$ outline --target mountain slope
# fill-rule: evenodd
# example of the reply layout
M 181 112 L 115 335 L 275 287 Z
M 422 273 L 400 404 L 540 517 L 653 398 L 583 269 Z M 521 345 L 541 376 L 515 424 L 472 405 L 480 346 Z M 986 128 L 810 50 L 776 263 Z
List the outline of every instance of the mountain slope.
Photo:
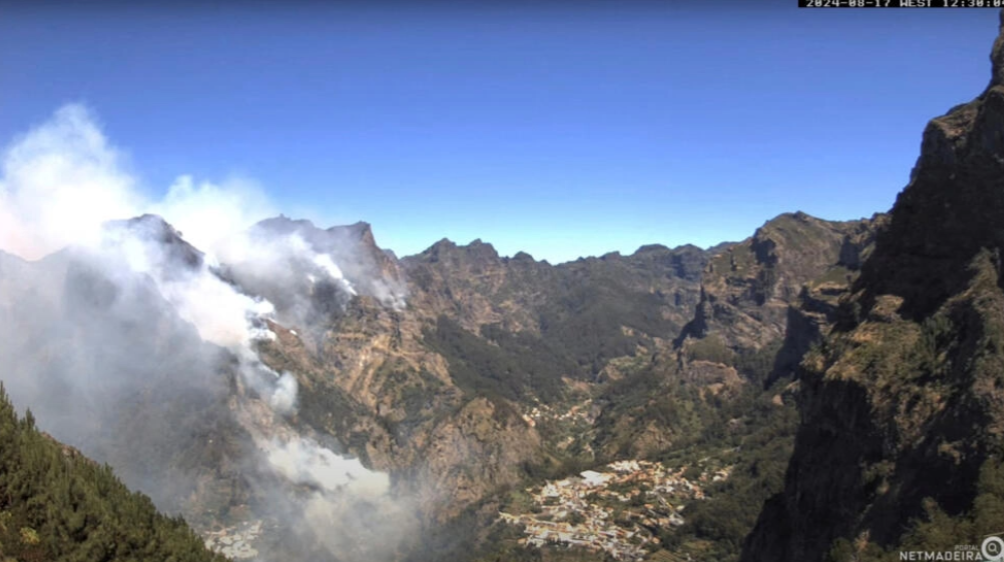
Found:
M 725 403 L 742 393 L 744 384 L 751 383 L 761 390 L 779 379 L 791 380 L 791 366 L 832 322 L 831 302 L 858 273 L 861 254 L 871 250 L 871 240 L 882 219 L 880 215 L 868 220 L 838 222 L 820 220 L 802 213 L 783 214 L 767 222 L 748 239 L 730 245 L 709 259 L 701 278 L 700 301 L 672 347 L 660 349 L 652 357 L 650 368 L 637 374 L 637 380 L 627 380 L 606 390 L 600 398 L 606 405 L 598 419 L 601 441 L 596 447 L 610 455 L 637 454 L 666 447 L 691 429 L 705 424 L 682 414 L 684 404 Z M 688 386 L 698 399 L 679 396 Z
M 223 562 L 224 558 L 206 550 L 202 542 L 181 519 L 171 519 L 159 514 L 147 496 L 131 492 L 115 477 L 108 466 L 100 466 L 37 430 L 30 412 L 23 418 L 18 417 L 0 384 L 0 481 L 0 560 L 38 561 L 51 560 L 94 562 L 122 560 L 160 562 L 169 560 L 179 562 Z
M 8 320 L 0 324 L 0 356 L 4 357 L 7 374 L 3 379 L 12 397 L 39 415 L 44 429 L 93 458 L 116 467 L 117 474 L 131 487 L 151 496 L 162 510 L 177 514 L 205 480 L 231 471 L 241 448 L 236 442 L 244 432 L 231 420 L 227 405 L 229 390 L 226 353 L 202 340 L 192 325 L 180 319 L 147 276 L 133 275 L 112 279 L 100 260 L 85 252 L 68 249 L 32 263 L 5 254 L 0 261 L 4 279 L 17 279 L 2 291 L 11 301 L 0 305 L 0 311 Z M 149 217 L 112 225 L 111 229 L 139 229 L 165 242 L 164 260 L 150 267 L 162 269 L 170 276 L 185 277 L 188 265 L 201 260 L 201 254 L 172 235 L 168 224 Z
M 683 336 L 701 339 L 713 336 L 721 340 L 732 352 L 755 351 L 785 335 L 789 307 L 796 303 L 804 286 L 825 276 L 839 282 L 858 268 L 861 252 L 874 234 L 877 219 L 841 222 L 825 221 L 799 212 L 778 216 L 764 224 L 752 237 L 728 248 L 710 261 L 702 278 L 700 302 L 693 320 L 684 329 Z
M 908 184 L 899 197 L 851 294 L 841 301 L 839 323 L 820 348 L 808 354 L 802 365 L 802 418 L 783 493 L 769 500 L 744 548 L 743 561 L 882 560 L 904 550 L 953 550 L 957 544 L 978 544 L 984 535 L 1004 530 L 1002 453 L 1004 449 L 1004 320 L 1004 295 L 1000 254 L 1004 241 L 1004 20 L 1001 32 L 992 50 L 993 78 L 981 96 L 931 121 L 924 132 L 921 153 Z
M 671 339 L 691 317 L 698 300 L 701 271 L 712 253 L 692 246 L 683 246 L 672 249 L 657 245 L 643 246 L 630 256 L 611 253 L 598 258 L 585 258 L 557 265 L 535 260 L 523 252 L 511 258 L 501 258 L 491 245 L 477 240 L 466 246 L 458 246 L 444 239 L 421 254 L 404 258 L 402 262 L 412 287 L 410 304 L 421 314 L 431 317 L 446 315 L 468 331 L 479 336 L 483 327 L 492 326 L 504 332 L 520 332 L 540 339 L 545 347 L 557 348 L 579 366 L 567 375 L 583 378 L 594 376 L 612 358 L 632 354 L 640 341 L 654 337 Z
M 115 468 L 131 483 L 212 537 L 248 527 L 265 529 L 252 545 L 260 553 L 293 559 L 400 560 L 462 559 L 493 540 L 487 535 L 508 492 L 545 479 L 566 476 L 612 460 L 661 456 L 696 443 L 700 457 L 745 445 L 785 455 L 789 439 L 768 443 L 771 432 L 787 435 L 791 392 L 764 394 L 777 348 L 731 337 L 721 358 L 706 343 L 734 329 L 728 316 L 710 318 L 707 331 L 677 342 L 685 325 L 694 326 L 699 302 L 727 304 L 777 339 L 789 319 L 777 314 L 818 290 L 841 291 L 872 231 L 872 221 L 833 223 L 801 215 L 781 215 L 744 243 L 713 248 L 646 246 L 626 257 L 616 253 L 553 266 L 524 254 L 502 259 L 489 244 L 440 242 L 422 254 L 399 260 L 378 248 L 367 224 L 325 229 L 283 217 L 266 220 L 230 241 L 215 263 L 158 217 L 146 216 L 109 225 L 110 247 L 95 255 L 71 249 L 33 263 L 0 255 L 1 294 L 0 309 L 18 321 L 0 325 L 0 354 L 12 360 L 11 395 L 42 407 L 53 432 Z M 743 470 L 744 517 L 722 528 L 720 514 L 729 504 L 693 513 L 696 540 L 737 544 L 766 489 L 773 492 L 777 460 L 744 453 L 734 457 Z M 346 453 L 358 458 L 338 461 L 381 471 L 389 492 L 378 505 L 361 498 L 367 518 L 356 517 L 354 498 L 325 488 L 324 465 Z M 768 248 L 745 269 L 707 267 L 726 249 L 755 256 L 757 244 Z M 762 303 L 751 295 L 748 280 L 769 267 L 780 280 Z M 249 343 L 235 343 L 214 311 L 241 302 L 234 319 Z M 400 529 L 393 541 L 368 528 L 367 521 L 381 521 Z M 275 406 L 279 383 L 293 386 Z M 831 322 L 829 309 L 818 322 Z

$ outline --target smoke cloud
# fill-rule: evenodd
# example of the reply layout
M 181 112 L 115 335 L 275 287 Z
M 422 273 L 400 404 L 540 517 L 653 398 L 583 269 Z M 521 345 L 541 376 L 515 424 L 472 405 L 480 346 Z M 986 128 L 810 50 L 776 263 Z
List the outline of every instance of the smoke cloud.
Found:
M 181 231 L 186 241 L 201 249 L 215 253 L 221 240 L 245 230 L 264 218 L 275 216 L 279 212 L 258 185 L 251 180 L 240 178 L 232 178 L 220 186 L 207 181 L 197 184 L 191 176 L 180 176 L 171 187 L 162 201 L 150 205 L 146 212 L 159 215 Z
M 298 382 L 294 373 L 277 373 L 262 363 L 254 350 L 259 341 L 275 338 L 266 320 L 304 328 L 357 295 L 360 287 L 393 307 L 403 304 L 404 288 L 386 280 L 348 246 L 321 249 L 298 232 L 272 232 L 251 226 L 277 212 L 262 190 L 247 179 L 214 184 L 182 175 L 158 202 L 146 199 L 88 108 L 73 104 L 59 109 L 51 119 L 18 138 L 4 150 L 0 167 L 0 327 L 0 375 L 18 406 L 32 408 L 41 427 L 100 461 L 110 463 L 128 484 L 149 494 L 162 509 L 177 511 L 201 502 L 210 475 L 229 470 L 245 479 L 244 493 L 255 517 L 281 520 L 307 533 L 337 560 L 378 560 L 393 549 L 393 543 L 355 544 L 373 534 L 357 532 L 360 521 L 385 518 L 403 530 L 408 524 L 406 502 L 393 498 L 390 476 L 367 469 L 359 460 L 340 456 L 291 424 L 298 405 Z M 341 233 L 324 239 L 337 247 Z
M 79 105 L 67 105 L 58 110 L 52 119 L 29 132 L 5 150 L 2 163 L 3 178 L 0 182 L 0 249 L 33 260 L 71 244 L 92 246 L 100 240 L 101 225 L 109 220 L 136 216 L 144 204 L 137 195 L 134 180 L 120 169 L 121 156 L 107 141 L 87 109 Z
M 390 481 L 386 474 L 373 472 L 365 468 L 359 460 L 340 457 L 327 449 L 310 440 L 302 439 L 285 442 L 273 441 L 268 449 L 268 460 L 278 470 L 291 481 L 298 483 L 312 485 L 329 492 L 346 489 L 365 499 L 372 499 L 380 497 L 389 491 Z

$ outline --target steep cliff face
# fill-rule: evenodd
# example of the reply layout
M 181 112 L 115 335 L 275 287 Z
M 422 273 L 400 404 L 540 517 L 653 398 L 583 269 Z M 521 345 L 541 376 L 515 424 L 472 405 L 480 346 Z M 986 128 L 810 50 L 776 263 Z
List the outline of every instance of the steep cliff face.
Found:
M 845 237 L 841 245 L 838 261 L 803 286 L 796 299 L 788 306 L 784 337 L 774 358 L 770 374 L 765 383 L 769 385 L 780 379 L 797 377 L 799 363 L 810 349 L 822 341 L 844 317 L 840 304 L 860 275 L 862 266 L 874 250 L 876 237 L 886 226 L 890 217 L 886 214 L 878 214 L 863 222 Z
M 684 331 L 684 335 L 700 340 L 714 335 L 732 350 L 757 350 L 785 335 L 789 307 L 797 303 L 803 287 L 811 281 L 827 278 L 841 282 L 857 268 L 861 251 L 868 246 L 868 237 L 874 233 L 875 219 L 843 222 L 824 221 L 802 213 L 781 215 L 769 221 L 750 238 L 728 248 L 710 260 L 703 276 L 701 288 L 701 299 L 694 318 Z
M 490 245 L 479 241 L 460 247 L 445 239 L 419 255 L 402 259 L 410 284 L 409 309 L 437 327 L 426 331 L 424 341 L 447 360 L 452 378 L 467 390 L 497 392 L 527 409 L 538 399 L 551 404 L 565 396 L 571 379 L 585 383 L 592 425 L 576 437 L 586 459 L 649 456 L 701 431 L 715 405 L 736 397 L 755 371 L 757 383 L 767 383 L 775 361 L 780 363 L 777 377 L 790 375 L 792 366 L 835 320 L 835 300 L 857 275 L 864 256 L 872 249 L 875 231 L 884 218 L 833 223 L 795 212 L 772 219 L 747 240 L 702 251 L 694 247 L 644 246 L 628 257 L 615 253 L 553 266 L 524 254 L 502 259 Z M 786 331 L 789 320 L 813 330 Z M 499 375 L 501 380 L 478 380 Z
M 432 520 L 444 521 L 503 487 L 519 484 L 531 471 L 552 470 L 568 453 L 553 447 L 567 438 L 565 430 L 548 429 L 548 440 L 523 415 L 542 403 L 567 409 L 569 400 L 589 400 L 603 380 L 623 377 L 622 369 L 614 365 L 645 364 L 652 353 L 668 353 L 683 324 L 692 317 L 698 300 L 701 275 L 711 253 L 689 245 L 673 249 L 658 245 L 644 246 L 628 257 L 615 253 L 554 266 L 523 253 L 502 259 L 490 244 L 478 241 L 462 247 L 444 240 L 418 255 L 397 260 L 378 249 L 370 236 L 340 239 L 340 252 L 357 260 L 377 253 L 390 265 L 367 274 L 407 280 L 407 304 L 398 308 L 364 292 L 327 309 L 314 293 L 310 304 L 325 311 L 308 326 L 270 325 L 277 338 L 258 347 L 264 362 L 277 371 L 295 373 L 302 392 L 297 422 L 337 437 L 349 450 L 377 468 L 402 475 L 401 483 L 426 500 L 421 507 Z M 258 226 L 298 235 L 320 253 L 328 250 L 313 242 L 338 229 L 321 230 L 305 222 L 277 218 Z M 667 446 L 673 439 L 652 426 L 639 450 L 651 451 Z M 241 285 L 255 286 L 246 274 L 255 268 L 236 264 L 229 269 Z M 588 443 L 593 433 L 588 428 L 576 437 L 586 459 L 592 458 Z M 347 267 L 344 274 L 354 287 L 365 287 L 366 278 L 353 277 Z M 612 455 L 617 447 L 597 446 Z M 726 369 L 727 380 L 735 379 L 735 371 Z
M 978 544 L 984 535 L 1003 529 L 1000 462 L 1004 437 L 1004 301 L 1000 256 L 1004 233 L 1004 33 L 992 48 L 993 77 L 987 89 L 977 98 L 928 123 L 917 164 L 852 291 L 840 301 L 837 326 L 802 363 L 802 419 L 783 492 L 766 503 L 755 530 L 746 541 L 743 561 L 878 560 L 900 550 L 952 550 L 956 544 Z
M 15 398 L 46 417 L 46 429 L 117 468 L 129 485 L 149 493 L 161 508 L 180 514 L 203 531 L 263 520 L 267 533 L 254 544 L 260 552 L 281 553 L 288 559 L 330 559 L 327 546 L 316 552 L 328 531 L 312 534 L 297 501 L 316 496 L 318 488 L 301 488 L 302 472 L 289 482 L 269 467 L 273 459 L 293 458 L 304 467 L 312 443 L 320 441 L 359 457 L 370 467 L 387 472 L 394 481 L 394 492 L 430 525 L 454 516 L 471 503 L 525 477 L 525 467 L 540 461 L 540 441 L 533 428 L 507 405 L 465 393 L 454 384 L 446 360 L 423 344 L 423 317 L 401 302 L 405 290 L 395 258 L 378 249 L 366 224 L 321 230 L 306 222 L 280 218 L 260 224 L 248 234 L 253 252 L 232 252 L 243 259 L 214 265 L 159 217 L 147 216 L 107 225 L 110 252 L 69 249 L 33 263 L 0 253 L 0 354 L 9 370 L 4 379 Z M 193 314 L 227 308 L 236 293 L 218 288 L 238 287 L 248 299 L 234 318 L 242 332 L 247 329 L 244 306 L 260 295 L 275 301 L 274 319 L 256 318 L 254 343 L 225 349 L 203 341 L 205 327 L 230 327 Z M 247 375 L 260 361 L 274 373 L 294 382 L 295 404 L 279 413 L 274 409 L 270 387 Z M 277 440 L 292 440 L 295 448 L 261 450 Z M 394 557 L 382 553 L 338 558 L 380 560 Z M 367 546 L 394 545 L 395 541 L 360 539 Z M 199 310 L 185 309 L 193 299 L 207 305 Z

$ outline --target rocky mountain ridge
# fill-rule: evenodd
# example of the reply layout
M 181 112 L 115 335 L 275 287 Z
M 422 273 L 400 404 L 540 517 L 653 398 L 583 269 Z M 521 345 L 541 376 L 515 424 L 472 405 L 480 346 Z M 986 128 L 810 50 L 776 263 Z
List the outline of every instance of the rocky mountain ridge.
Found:
M 1001 140 L 1004 116 L 1004 12 L 1001 33 L 993 46 L 991 83 L 974 101 L 958 106 L 927 124 L 916 166 L 851 291 L 838 300 L 839 320 L 820 346 L 807 354 L 801 366 L 802 416 L 783 492 L 769 500 L 744 548 L 742 560 L 885 560 L 905 551 L 944 552 L 975 544 L 1003 528 L 1001 482 L 1004 352 L 1004 296 L 1000 260 L 1004 215 L 1004 144 Z
M 0 260 L 0 287 L 10 287 L 0 307 L 19 322 L 0 327 L 0 355 L 14 357 L 14 372 L 37 372 L 44 385 L 14 384 L 15 399 L 45 404 L 50 433 L 118 469 L 128 484 L 149 493 L 163 509 L 182 514 L 223 549 L 227 529 L 255 529 L 253 540 L 241 534 L 241 553 L 281 554 L 293 559 L 412 560 L 473 557 L 492 551 L 497 512 L 508 491 L 616 461 L 653 459 L 697 443 L 745 442 L 763 405 L 766 419 L 787 408 L 794 389 L 763 397 L 774 379 L 790 380 L 790 372 L 775 367 L 781 349 L 796 358 L 837 319 L 833 302 L 855 275 L 883 218 L 842 223 L 822 221 L 800 213 L 776 217 L 746 240 L 713 248 L 645 246 L 627 257 L 616 253 L 554 265 L 522 253 L 506 259 L 481 240 L 462 247 L 445 240 L 418 255 L 400 259 L 378 247 L 366 223 L 324 229 L 282 216 L 261 222 L 206 254 L 169 225 L 153 215 L 110 224 L 100 250 L 69 250 L 32 264 L 15 258 Z M 383 541 L 364 531 L 351 510 L 364 505 L 373 522 L 385 516 L 403 529 L 399 541 Z M 387 488 L 378 499 L 351 496 L 359 478 Z M 74 388 L 76 400 L 58 404 L 45 397 L 56 387 Z M 793 322 L 814 322 L 811 335 L 785 339 Z M 347 481 L 324 473 L 333 462 L 353 475 Z M 104 403 L 107 389 L 87 382 L 114 383 L 117 399 Z M 73 418 L 95 419 L 94 426 L 73 424 Z M 332 524 L 345 532 L 324 532 Z M 108 378 L 102 368 L 122 375 Z
M 269 514 L 278 489 L 295 505 L 315 494 L 339 503 L 318 482 L 278 464 L 279 475 L 247 463 L 265 450 L 273 461 L 327 442 L 334 453 L 348 455 L 389 477 L 394 510 L 423 531 L 387 547 L 337 548 L 341 559 L 432 560 L 446 552 L 455 557 L 493 543 L 485 535 L 504 490 L 620 459 L 653 457 L 714 429 L 723 406 L 755 394 L 767 378 L 752 361 L 772 362 L 793 310 L 817 288 L 840 292 L 860 261 L 877 221 L 829 222 L 794 213 L 769 221 L 749 240 L 714 248 L 643 246 L 628 257 L 615 253 L 552 266 L 523 253 L 506 259 L 483 241 L 461 246 L 443 240 L 419 255 L 399 258 L 379 248 L 366 223 L 326 229 L 282 216 L 261 222 L 210 258 L 158 217 L 147 216 L 108 225 L 108 256 L 68 251 L 31 264 L 12 257 L 0 263 L 0 280 L 13 298 L 0 303 L 12 317 L 32 320 L 5 327 L 5 356 L 18 357 L 23 370 L 51 369 L 48 388 L 82 383 L 64 363 L 51 363 L 50 346 L 30 347 L 31 334 L 49 334 L 68 317 L 81 327 L 54 341 L 78 364 L 116 370 L 123 399 L 102 410 L 100 426 L 123 428 L 112 435 L 72 424 L 60 430 L 60 407 L 50 408 L 54 433 L 98 459 L 118 465 L 127 482 L 216 537 L 222 528 L 254 528 L 256 544 L 242 550 L 302 557 L 331 556 L 334 546 L 294 537 Z M 213 317 L 209 333 L 194 300 L 208 288 L 218 292 L 221 305 L 236 297 L 250 311 L 252 342 L 239 344 Z M 14 397 L 30 402 L 44 396 L 43 388 L 23 385 Z M 468 537 L 450 537 L 461 520 L 474 522 Z M 90 388 L 78 408 L 106 395 Z M 180 430 L 152 439 L 163 424 Z M 108 363 L 110 357 L 129 357 L 130 363 Z M 226 349 L 200 341 L 209 337 Z
M 776 311 L 797 306 L 796 285 L 854 268 L 875 221 L 832 223 L 795 213 L 769 221 L 751 239 L 714 248 L 643 246 L 628 257 L 615 253 L 552 266 L 523 253 L 506 259 L 481 240 L 462 247 L 444 240 L 420 254 L 399 259 L 379 248 L 366 223 L 326 229 L 284 217 L 266 220 L 224 245 L 219 262 L 187 244 L 182 235 L 158 217 L 146 216 L 109 225 L 108 243 L 114 248 L 143 248 L 121 254 L 139 275 L 114 273 L 115 259 L 67 252 L 33 263 L 5 259 L 0 277 L 18 297 L 3 304 L 13 317 L 30 317 L 40 335 L 59 323 L 66 303 L 80 323 L 99 323 L 100 330 L 70 332 L 62 345 L 87 353 L 97 369 L 129 338 L 142 338 L 138 359 L 155 368 L 136 385 L 130 365 L 113 367 L 128 375 L 119 383 L 126 398 L 105 412 L 123 431 L 102 437 L 82 427 L 58 430 L 93 457 L 119 465 L 127 482 L 152 494 L 162 507 L 183 514 L 207 532 L 237 526 L 259 529 L 245 551 L 322 553 L 302 540 L 297 547 L 265 517 L 275 475 L 246 463 L 274 439 L 331 440 L 333 450 L 359 458 L 368 468 L 389 474 L 392 488 L 425 533 L 447 538 L 432 546 L 412 537 L 380 555 L 366 549 L 344 556 L 424 560 L 422 552 L 459 553 L 482 544 L 500 492 L 545 477 L 556 477 L 599 463 L 657 455 L 708 430 L 721 404 L 736 400 L 748 383 L 763 384 L 738 357 L 779 344 L 787 319 Z M 253 324 L 254 341 L 247 351 L 228 352 L 197 342 L 204 333 L 198 317 L 177 318 L 172 302 L 189 306 L 186 284 L 195 278 L 253 298 L 246 306 L 273 306 Z M 47 361 L 22 338 L 32 332 L 11 326 L 8 352 L 34 370 Z M 194 382 L 199 397 L 180 402 L 196 408 L 186 414 L 171 399 L 154 408 L 155 397 L 172 396 Z M 184 432 L 151 440 L 148 430 L 176 417 L 185 416 Z M 465 518 L 475 522 L 469 540 L 441 534 Z M 150 361 L 171 350 L 166 341 L 197 352 L 186 366 L 175 366 L 187 353 Z M 256 380 L 278 376 L 296 391 L 294 403 L 278 399 L 284 387 Z M 776 278 L 760 301 L 756 283 L 768 269 Z M 735 336 L 758 326 L 771 336 L 754 342 Z M 65 370 L 56 364 L 51 385 L 69 384 Z M 199 373 L 180 386 L 174 372 Z M 40 397 L 20 387 L 17 395 L 29 402 Z M 712 341 L 721 341 L 725 354 L 718 356 Z M 170 485 L 159 474 L 174 475 Z

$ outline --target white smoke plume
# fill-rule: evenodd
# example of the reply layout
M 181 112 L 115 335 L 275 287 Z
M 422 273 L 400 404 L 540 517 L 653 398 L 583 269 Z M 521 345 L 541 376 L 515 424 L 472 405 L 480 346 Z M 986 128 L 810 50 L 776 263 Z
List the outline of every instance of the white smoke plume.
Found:
M 109 220 L 134 217 L 143 206 L 142 198 L 137 197 L 134 179 L 120 169 L 122 157 L 107 141 L 87 109 L 79 105 L 67 105 L 58 110 L 52 119 L 20 138 L 4 151 L 0 184 L 0 249 L 33 260 L 71 244 L 92 246 L 100 241 L 101 224 Z
M 331 259 L 329 255 L 319 254 L 312 259 L 313 263 L 323 269 L 331 279 L 339 281 L 348 293 L 353 296 L 357 294 L 349 281 L 345 280 L 344 276 L 340 269 Z M 312 282 L 316 282 L 316 279 L 311 279 Z
M 69 245 L 91 247 L 100 242 L 103 224 L 109 220 L 129 218 L 147 213 L 159 215 L 184 233 L 187 241 L 204 250 L 211 250 L 217 241 L 278 213 L 261 189 L 249 180 L 233 179 L 219 185 L 209 182 L 196 183 L 190 176 L 180 176 L 160 201 L 147 200 L 139 190 L 137 181 L 125 170 L 123 154 L 107 141 L 91 111 L 79 104 L 69 104 L 57 110 L 52 118 L 19 138 L 4 151 L 0 184 L 0 249 L 32 261 Z
M 389 477 L 385 474 L 371 471 L 364 467 L 358 459 L 350 459 L 339 456 L 309 439 L 299 439 L 286 442 L 274 440 L 269 448 L 268 459 L 272 465 L 291 481 L 298 483 L 312 485 L 328 492 L 347 490 L 364 499 L 375 499 L 387 493 L 390 487 Z
M 274 426 L 297 411 L 299 385 L 293 373 L 276 373 L 260 362 L 254 349 L 258 341 L 275 338 L 264 320 L 277 317 L 277 307 L 253 287 L 235 285 L 219 272 L 228 263 L 242 264 L 249 278 L 283 284 L 291 269 L 280 266 L 292 260 L 311 265 L 309 286 L 324 281 L 337 287 L 347 300 L 357 292 L 332 256 L 317 251 L 295 234 L 264 242 L 245 234 L 253 224 L 277 213 L 262 190 L 249 180 L 233 180 L 218 184 L 181 176 L 159 201 L 143 197 L 120 152 L 107 141 L 91 111 L 75 103 L 59 109 L 53 117 L 5 147 L 0 165 L 0 314 L 7 320 L 0 327 L 0 375 L 17 403 L 34 409 L 44 429 L 118 469 L 129 484 L 140 487 L 167 509 L 177 509 L 174 484 L 168 486 L 157 463 L 171 458 L 176 442 L 208 429 L 200 425 L 163 429 L 178 418 L 188 423 L 216 407 L 205 426 L 215 428 L 230 423 L 223 412 L 230 392 L 218 366 L 230 357 L 244 387 L 252 389 L 269 408 Z M 291 484 L 317 488 L 306 498 L 285 497 L 287 507 L 318 533 L 328 551 L 342 548 L 352 536 L 320 532 L 353 516 L 346 506 L 360 501 L 382 506 L 373 513 L 395 514 L 403 508 L 391 500 L 389 476 L 365 468 L 358 460 L 342 457 L 311 439 L 286 431 L 282 440 L 262 438 L 271 430 L 236 417 L 261 451 L 260 459 Z M 308 322 L 308 303 L 296 301 L 281 321 Z M 35 262 L 26 265 L 2 252 Z M 156 395 L 157 408 L 149 408 L 150 395 Z M 184 475 L 178 475 L 176 486 L 184 489 Z M 109 432 L 111 422 L 127 429 Z
M 282 233 L 264 232 L 259 229 L 236 234 L 222 240 L 217 247 L 219 258 L 226 266 L 227 271 L 248 291 L 265 296 L 273 302 L 277 310 L 275 316 L 282 325 L 304 328 L 307 333 L 313 327 L 320 325 L 329 312 L 343 309 L 350 298 L 357 295 L 357 291 L 330 256 L 318 252 L 297 232 Z
M 256 335 L 250 328 L 249 320 L 270 315 L 275 309 L 267 300 L 253 298 L 239 292 L 211 272 L 204 259 L 195 264 L 178 263 L 165 253 L 159 230 L 165 225 L 151 217 L 128 228 L 105 229 L 96 253 L 104 258 L 110 272 L 124 272 L 147 275 L 155 282 L 162 297 L 170 303 L 181 317 L 192 324 L 204 340 L 231 349 L 249 346 Z
M 185 240 L 204 251 L 217 252 L 218 246 L 222 240 L 246 229 L 262 219 L 277 215 L 278 211 L 258 185 L 247 178 L 231 178 L 221 186 L 207 181 L 196 184 L 192 177 L 186 175 L 178 178 L 168 191 L 164 199 L 151 205 L 146 211 L 163 217 L 182 232 Z

